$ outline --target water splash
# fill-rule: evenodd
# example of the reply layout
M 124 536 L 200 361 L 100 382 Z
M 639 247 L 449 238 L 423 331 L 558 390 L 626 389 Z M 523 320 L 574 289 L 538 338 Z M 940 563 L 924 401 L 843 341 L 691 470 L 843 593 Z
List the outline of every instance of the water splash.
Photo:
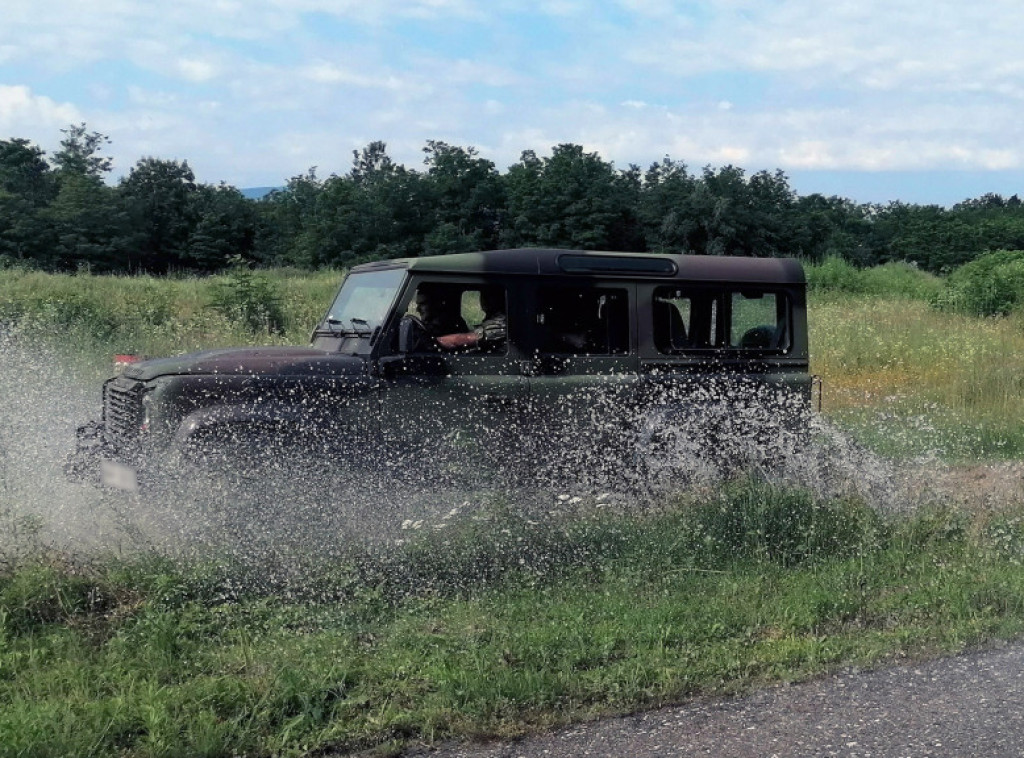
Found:
M 0 526 L 0 558 L 23 555 L 30 550 L 119 550 L 123 544 L 117 525 L 104 515 L 102 492 L 68 483 L 62 475 L 64 459 L 73 443 L 75 427 L 85 418 L 97 416 L 99 409 L 99 394 L 95 386 L 87 386 L 78 380 L 71 368 L 53 351 L 22 339 L 16 328 L 8 327 L 0 332 Z
M 479 447 L 451 430 L 420 449 L 375 450 L 372 454 L 294 458 L 280 450 L 264 450 L 254 465 L 223 468 L 179 463 L 158 486 L 140 494 L 111 492 L 66 482 L 61 471 L 78 423 L 99 416 L 97 383 L 83 380 L 53 351 L 29 344 L 10 331 L 0 337 L 0 503 L 0 557 L 22 555 L 34 549 L 87 554 L 149 552 L 192 558 L 216 557 L 241 562 L 272 583 L 301 582 L 311 563 L 346 559 L 356 550 L 384 551 L 414 543 L 420 535 L 442 533 L 505 508 L 525 525 L 563 525 L 613 514 L 642 515 L 679 492 L 709 491 L 731 477 L 752 475 L 778 484 L 809 488 L 822 498 L 854 496 L 887 513 L 906 511 L 942 496 L 937 461 L 895 462 L 872 453 L 821 417 L 803 415 L 803 404 L 790 396 L 736 381 L 658 388 L 641 417 L 622 399 L 622 387 L 583 397 L 566 395 L 543 435 L 513 426 L 501 429 L 502 444 Z

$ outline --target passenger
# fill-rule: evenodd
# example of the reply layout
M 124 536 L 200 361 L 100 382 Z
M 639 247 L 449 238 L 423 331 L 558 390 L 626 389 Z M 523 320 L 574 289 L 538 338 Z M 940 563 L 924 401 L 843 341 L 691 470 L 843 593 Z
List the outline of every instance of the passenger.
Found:
M 442 349 L 449 350 L 475 349 L 493 351 L 504 345 L 507 337 L 507 320 L 504 291 L 499 287 L 485 287 L 480 290 L 480 304 L 484 314 L 484 320 L 472 330 L 459 333 L 444 334 L 434 338 Z
M 406 352 L 423 352 L 464 350 L 472 348 L 493 350 L 503 344 L 507 336 L 504 291 L 497 287 L 481 288 L 480 299 L 485 318 L 474 330 L 470 330 L 460 313 L 460 292 L 441 285 L 423 284 L 416 290 L 415 301 L 418 317 L 408 314 L 404 319 L 414 322 L 412 334 L 407 343 Z

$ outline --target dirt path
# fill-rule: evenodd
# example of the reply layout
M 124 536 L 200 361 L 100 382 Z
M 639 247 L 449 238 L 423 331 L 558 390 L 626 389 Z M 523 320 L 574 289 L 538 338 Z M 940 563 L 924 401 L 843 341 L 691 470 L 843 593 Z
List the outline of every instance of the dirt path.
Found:
M 927 479 L 935 489 L 949 497 L 953 502 L 975 510 L 981 508 L 993 508 L 1024 503 L 1024 462 L 1017 461 L 961 466 L 926 467 L 917 474 L 923 481 Z
M 743 698 L 689 704 L 626 717 L 603 720 L 513 742 L 470 745 L 451 744 L 435 749 L 415 749 L 404 753 L 405 758 L 535 758 L 555 756 L 589 756 L 599 758 L 674 756 L 715 756 L 719 758 L 750 758 L 766 756 L 805 757 L 893 758 L 985 756 L 989 758 L 1016 757 L 1024 754 L 1024 643 L 921 664 L 867 672 L 848 672 L 797 685 L 774 687 Z

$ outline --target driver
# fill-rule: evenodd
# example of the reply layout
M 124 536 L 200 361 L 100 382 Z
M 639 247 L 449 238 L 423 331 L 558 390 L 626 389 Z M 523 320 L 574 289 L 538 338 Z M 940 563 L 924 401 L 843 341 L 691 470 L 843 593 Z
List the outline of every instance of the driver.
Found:
M 406 315 L 407 319 L 414 320 L 419 327 L 408 348 L 410 352 L 463 350 L 471 348 L 492 349 L 504 343 L 507 333 L 504 290 L 493 286 L 483 287 L 480 292 L 480 302 L 484 315 L 483 321 L 471 331 L 460 313 L 461 292 L 440 284 L 425 283 L 419 286 L 415 296 L 415 303 L 418 316 Z

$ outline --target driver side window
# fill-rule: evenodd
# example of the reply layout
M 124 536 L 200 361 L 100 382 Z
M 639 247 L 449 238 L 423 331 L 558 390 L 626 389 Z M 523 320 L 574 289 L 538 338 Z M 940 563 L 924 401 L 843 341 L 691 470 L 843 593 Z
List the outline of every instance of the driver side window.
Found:
M 507 292 L 503 286 L 438 282 L 423 282 L 417 287 L 399 326 L 399 352 L 463 353 L 500 355 L 507 353 Z

